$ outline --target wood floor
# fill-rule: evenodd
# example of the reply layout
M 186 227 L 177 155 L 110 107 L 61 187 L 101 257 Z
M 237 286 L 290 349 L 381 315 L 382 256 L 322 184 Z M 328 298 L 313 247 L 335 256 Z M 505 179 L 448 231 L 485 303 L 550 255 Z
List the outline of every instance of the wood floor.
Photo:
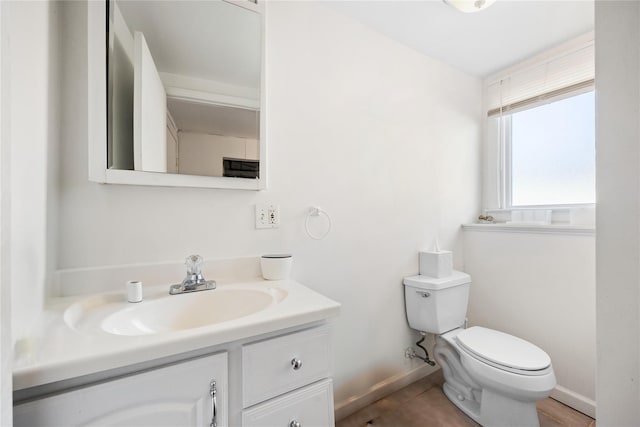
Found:
M 456 427 L 479 426 L 472 420 L 450 402 L 444 394 L 441 387 L 443 380 L 440 371 L 435 373 L 375 402 L 359 411 L 343 419 L 336 422 L 336 427 L 424 427 L 437 426 Z M 557 427 L 561 426 L 582 427 L 595 427 L 595 420 L 551 398 L 548 398 L 538 403 L 538 413 L 541 427 Z

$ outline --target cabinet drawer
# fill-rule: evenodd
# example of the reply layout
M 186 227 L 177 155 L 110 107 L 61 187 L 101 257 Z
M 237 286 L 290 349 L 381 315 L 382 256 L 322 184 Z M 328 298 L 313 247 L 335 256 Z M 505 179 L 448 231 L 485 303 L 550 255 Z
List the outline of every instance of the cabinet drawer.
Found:
M 245 345 L 242 350 L 243 364 L 243 403 L 245 408 L 329 376 L 329 362 L 330 358 L 329 341 L 329 330 L 328 325 Z M 298 361 L 298 366 L 293 365 Z
M 334 426 L 334 416 L 332 382 L 329 378 L 321 381 L 243 411 L 243 427 L 270 427 L 277 426 L 288 427 L 297 425 L 295 421 L 302 427 L 325 427 Z

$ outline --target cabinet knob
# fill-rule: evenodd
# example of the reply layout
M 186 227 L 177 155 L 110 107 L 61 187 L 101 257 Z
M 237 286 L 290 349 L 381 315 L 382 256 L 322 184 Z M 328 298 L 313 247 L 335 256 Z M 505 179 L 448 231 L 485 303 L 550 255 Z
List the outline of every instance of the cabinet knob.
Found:
M 294 370 L 299 370 L 302 366 L 302 362 L 301 360 L 297 358 L 293 358 L 291 361 L 291 365 L 292 365 Z M 296 426 L 294 427 L 299 427 L 300 426 Z M 295 426 L 291 426 L 293 427 Z
M 302 425 L 299 421 L 295 420 L 292 420 L 289 425 L 289 427 L 302 427 Z

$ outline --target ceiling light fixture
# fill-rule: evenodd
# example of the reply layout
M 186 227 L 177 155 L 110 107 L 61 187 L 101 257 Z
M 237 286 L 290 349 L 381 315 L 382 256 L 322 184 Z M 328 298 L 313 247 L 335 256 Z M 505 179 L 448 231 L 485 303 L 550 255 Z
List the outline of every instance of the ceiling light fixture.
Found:
M 447 4 L 454 7 L 460 11 L 467 13 L 477 12 L 483 10 L 487 8 L 497 0 L 442 0 Z

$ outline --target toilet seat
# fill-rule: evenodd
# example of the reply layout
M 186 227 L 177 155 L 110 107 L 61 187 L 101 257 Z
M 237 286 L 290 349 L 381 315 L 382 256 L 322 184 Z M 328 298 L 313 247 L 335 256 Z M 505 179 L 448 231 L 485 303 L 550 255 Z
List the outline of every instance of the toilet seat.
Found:
M 460 349 L 472 357 L 496 368 L 521 375 L 534 376 L 547 374 L 551 368 L 551 362 L 549 356 L 537 346 L 517 337 L 490 329 L 476 326 L 460 331 L 456 336 L 456 341 Z

